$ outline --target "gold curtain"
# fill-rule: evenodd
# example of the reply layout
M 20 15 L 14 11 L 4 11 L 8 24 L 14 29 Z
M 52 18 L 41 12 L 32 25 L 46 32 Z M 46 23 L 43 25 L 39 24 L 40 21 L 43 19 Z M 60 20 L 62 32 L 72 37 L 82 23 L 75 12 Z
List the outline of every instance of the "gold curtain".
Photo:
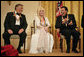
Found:
M 52 28 L 51 30 L 54 37 L 55 44 L 54 45 L 54 49 L 56 47 L 57 48 L 58 47 L 59 49 L 58 45 L 58 41 L 59 41 L 56 34 L 55 29 L 56 16 L 57 2 L 59 1 L 41 1 L 41 6 L 45 9 L 46 13 L 46 18 L 47 16 L 49 20 Z M 68 7 L 68 11 L 69 9 L 68 13 L 70 14 L 74 14 L 75 16 L 76 21 L 77 25 L 78 28 L 79 26 L 80 30 L 80 31 L 82 35 L 81 39 L 82 38 L 83 39 L 83 35 L 82 31 L 83 31 L 81 27 L 81 18 L 83 14 L 83 1 L 63 1 L 63 5 Z M 83 40 L 82 42 L 83 45 Z

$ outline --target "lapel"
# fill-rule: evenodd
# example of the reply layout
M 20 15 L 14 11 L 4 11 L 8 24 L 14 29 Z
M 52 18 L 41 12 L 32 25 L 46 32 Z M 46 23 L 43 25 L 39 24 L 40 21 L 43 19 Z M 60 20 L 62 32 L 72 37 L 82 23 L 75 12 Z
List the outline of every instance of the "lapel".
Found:
M 71 20 L 71 18 L 69 14 L 68 13 L 68 18 L 70 22 Z
M 15 13 L 13 11 L 13 17 L 15 23 L 16 21 Z M 22 22 L 22 13 L 20 19 L 20 25 Z
M 10 21 L 13 25 L 15 23 L 15 19 L 16 19 L 14 15 L 14 13 L 13 11 L 10 17 Z
M 70 21 L 70 17 L 68 13 L 68 18 Z
M 23 20 L 22 13 L 20 19 L 20 24 L 22 24 Z
M 60 18 L 61 20 L 60 20 L 62 24 L 62 17 L 61 15 Z
M 13 18 L 15 22 L 16 18 L 14 14 L 15 14 L 13 11 Z
M 71 19 L 69 13 L 68 16 L 69 21 Z M 62 20 L 62 15 L 61 17 L 61 22 Z
M 71 18 L 69 14 L 68 15 L 69 23 L 71 20 Z M 60 18 L 61 20 L 60 20 L 62 24 L 62 17 L 61 15 Z

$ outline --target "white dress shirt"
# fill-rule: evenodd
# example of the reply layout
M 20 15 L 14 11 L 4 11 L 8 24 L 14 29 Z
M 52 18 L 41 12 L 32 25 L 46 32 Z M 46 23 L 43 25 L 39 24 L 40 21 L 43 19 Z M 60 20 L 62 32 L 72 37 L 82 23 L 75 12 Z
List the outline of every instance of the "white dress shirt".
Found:
M 20 18 L 19 20 L 20 16 L 16 14 L 17 12 L 15 10 L 16 17 L 16 21 L 15 25 L 20 25 Z

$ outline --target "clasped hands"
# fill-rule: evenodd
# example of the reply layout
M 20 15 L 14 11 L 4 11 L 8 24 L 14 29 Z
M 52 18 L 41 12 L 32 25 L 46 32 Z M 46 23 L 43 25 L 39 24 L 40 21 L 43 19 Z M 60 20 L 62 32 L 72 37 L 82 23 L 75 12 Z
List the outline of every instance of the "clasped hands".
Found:
M 42 27 L 42 29 L 46 31 L 47 33 L 48 31 L 48 27 Z
M 62 22 L 62 24 L 64 24 L 69 21 L 66 19 L 65 18 Z M 73 25 L 72 19 L 68 25 Z
M 18 33 L 19 34 L 20 34 L 25 30 L 23 28 L 19 30 Z M 13 31 L 10 29 L 8 29 L 8 33 L 11 34 L 13 34 Z

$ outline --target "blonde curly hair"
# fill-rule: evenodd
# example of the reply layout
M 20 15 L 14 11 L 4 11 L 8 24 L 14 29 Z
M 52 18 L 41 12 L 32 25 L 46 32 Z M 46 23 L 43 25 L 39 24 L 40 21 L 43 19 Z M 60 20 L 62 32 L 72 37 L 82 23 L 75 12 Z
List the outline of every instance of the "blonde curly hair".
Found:
M 45 13 L 45 9 L 43 7 L 39 7 L 37 10 L 37 14 L 39 17 L 39 14 L 40 10 L 44 10 L 44 14 Z M 44 15 L 45 17 L 45 14 Z

